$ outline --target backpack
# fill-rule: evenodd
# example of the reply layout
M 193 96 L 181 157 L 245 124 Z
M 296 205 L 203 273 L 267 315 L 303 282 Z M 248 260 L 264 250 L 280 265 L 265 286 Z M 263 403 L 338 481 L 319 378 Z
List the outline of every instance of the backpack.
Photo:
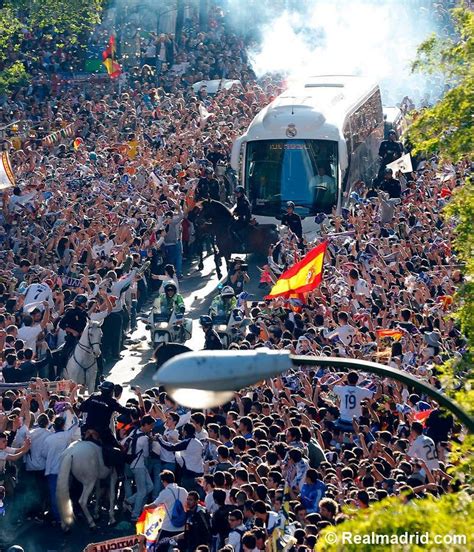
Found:
M 129 465 L 131 464 L 141 455 L 142 451 L 137 455 L 136 451 L 138 438 L 144 435 L 138 428 L 133 431 L 125 442 L 124 446 L 125 452 L 125 462 Z
M 183 506 L 181 501 L 179 499 L 179 488 L 178 491 L 178 496 L 176 497 L 171 488 L 170 490 L 175 500 L 171 511 L 171 515 L 168 513 L 170 521 L 174 527 L 181 527 L 185 525 L 186 519 L 186 513 Z

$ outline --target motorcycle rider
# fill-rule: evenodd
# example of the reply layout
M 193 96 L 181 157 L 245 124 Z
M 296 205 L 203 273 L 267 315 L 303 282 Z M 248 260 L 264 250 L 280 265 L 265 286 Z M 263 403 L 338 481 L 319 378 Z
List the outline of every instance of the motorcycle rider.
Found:
M 241 246 L 241 250 L 245 250 L 245 243 L 241 234 L 244 229 L 247 228 L 251 220 L 251 204 L 245 193 L 245 190 L 243 186 L 237 186 L 235 190 L 236 199 L 236 203 L 232 210 L 234 218 L 234 221 L 232 225 L 231 232 Z
M 237 301 L 234 290 L 231 286 L 224 286 L 221 291 L 219 295 L 214 298 L 211 304 L 210 309 L 210 316 L 213 318 L 225 318 L 226 322 L 228 321 L 230 317 L 232 312 L 237 306 Z
M 167 281 L 163 287 L 164 292 L 159 295 L 157 299 L 154 300 L 153 310 L 162 314 L 166 314 L 168 318 L 172 315 L 173 311 L 177 314 L 184 314 L 185 310 L 184 300 L 181 294 L 179 294 L 175 282 L 171 281 Z
M 120 448 L 116 438 L 112 432 L 111 427 L 111 419 L 114 412 L 129 415 L 132 413 L 132 409 L 123 406 L 113 397 L 114 385 L 111 381 L 104 381 L 99 387 L 99 392 L 94 393 L 79 406 L 79 411 L 87 414 L 85 425 L 83 427 L 83 433 L 85 436 L 88 430 L 96 431 L 101 441 L 103 446 L 107 448 Z
M 223 345 L 217 333 L 213 328 L 213 319 L 209 316 L 205 315 L 200 317 L 200 323 L 205 335 L 204 350 L 223 350 Z
M 66 334 L 64 345 L 62 352 L 62 359 L 63 367 L 65 367 L 69 358 L 80 338 L 84 329 L 88 322 L 89 318 L 87 310 L 88 299 L 86 295 L 80 294 L 74 298 L 74 306 L 66 310 L 59 323 L 59 327 L 64 330 L 65 330 Z

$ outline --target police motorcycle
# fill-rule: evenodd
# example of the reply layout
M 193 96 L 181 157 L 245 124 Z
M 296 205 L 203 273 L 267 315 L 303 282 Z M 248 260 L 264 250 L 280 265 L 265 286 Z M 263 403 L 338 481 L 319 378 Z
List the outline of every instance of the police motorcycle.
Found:
M 163 344 L 172 343 L 179 343 L 183 344 L 192 337 L 192 320 L 184 317 L 184 305 L 178 305 L 175 303 L 172 309 L 163 309 L 163 297 L 162 294 L 154 301 L 146 329 L 150 330 L 152 344 L 156 347 Z M 169 283 L 165 285 L 165 291 L 171 284 Z
M 249 319 L 244 318 L 242 311 L 238 308 L 234 308 L 228 317 L 224 316 L 213 316 L 214 328 L 226 349 L 230 346 L 230 344 L 245 339 L 246 328 L 250 323 Z

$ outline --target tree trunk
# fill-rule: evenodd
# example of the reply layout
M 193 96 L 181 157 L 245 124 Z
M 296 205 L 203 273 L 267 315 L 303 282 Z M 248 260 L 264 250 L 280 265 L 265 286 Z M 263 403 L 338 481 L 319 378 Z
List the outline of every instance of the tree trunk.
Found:
M 177 0 L 177 13 L 175 31 L 176 43 L 181 44 L 182 42 L 182 35 L 184 20 L 185 4 L 185 0 Z
M 199 5 L 199 27 L 201 32 L 207 32 L 208 28 L 208 17 L 209 13 L 208 8 L 208 0 L 200 0 Z

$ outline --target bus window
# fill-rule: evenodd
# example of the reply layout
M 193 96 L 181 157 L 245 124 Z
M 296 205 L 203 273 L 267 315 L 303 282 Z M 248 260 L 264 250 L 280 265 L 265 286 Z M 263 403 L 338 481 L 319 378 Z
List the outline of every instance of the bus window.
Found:
M 286 202 L 291 200 L 295 203 L 298 213 L 304 216 L 321 212 L 331 212 L 333 206 L 337 204 L 338 184 L 337 180 L 338 170 L 338 157 L 337 142 L 324 140 L 267 140 L 247 142 L 247 149 L 245 175 L 245 185 L 252 203 L 254 215 L 277 216 L 284 211 Z

